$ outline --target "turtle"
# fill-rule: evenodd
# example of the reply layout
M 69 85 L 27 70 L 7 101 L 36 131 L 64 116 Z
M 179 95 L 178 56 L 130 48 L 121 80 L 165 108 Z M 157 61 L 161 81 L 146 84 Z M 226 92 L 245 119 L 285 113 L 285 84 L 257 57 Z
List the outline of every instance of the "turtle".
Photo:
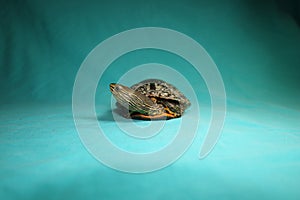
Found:
M 159 79 L 148 79 L 135 84 L 130 87 L 125 86 L 121 84 L 115 83 L 110 83 L 110 90 L 117 102 L 116 104 L 120 114 L 127 118 L 147 120 L 172 119 L 181 117 L 186 109 L 191 105 L 190 100 L 174 86 L 171 84 Z

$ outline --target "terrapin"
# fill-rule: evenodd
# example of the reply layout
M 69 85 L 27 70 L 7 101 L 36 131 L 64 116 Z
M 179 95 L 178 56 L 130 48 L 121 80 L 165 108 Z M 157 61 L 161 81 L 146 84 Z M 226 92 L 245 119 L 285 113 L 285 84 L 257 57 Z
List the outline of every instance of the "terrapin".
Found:
M 128 118 L 149 120 L 156 119 L 169 119 L 181 117 L 184 112 L 191 104 L 189 100 L 174 86 L 164 81 L 157 79 L 148 79 L 135 84 L 130 87 L 115 83 L 110 83 L 110 90 L 117 101 L 117 106 L 119 111 L 123 116 Z

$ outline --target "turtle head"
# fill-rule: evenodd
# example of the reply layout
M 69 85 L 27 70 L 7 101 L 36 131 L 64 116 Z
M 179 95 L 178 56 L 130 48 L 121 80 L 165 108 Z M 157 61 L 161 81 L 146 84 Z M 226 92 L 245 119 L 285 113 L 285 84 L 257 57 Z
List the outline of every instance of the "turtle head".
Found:
M 130 111 L 135 112 L 137 112 L 150 115 L 155 115 L 160 113 L 163 112 L 163 108 L 157 104 L 153 102 L 150 98 L 141 93 L 134 90 L 126 86 L 119 84 L 115 83 L 111 83 L 110 86 L 110 90 L 113 95 L 119 104 L 124 107 Z
M 113 95 L 119 104 L 120 103 L 122 106 L 127 107 L 128 107 L 128 104 L 132 101 L 134 90 L 131 89 L 131 88 L 124 86 L 120 84 L 115 83 L 111 83 L 110 86 L 110 90 Z

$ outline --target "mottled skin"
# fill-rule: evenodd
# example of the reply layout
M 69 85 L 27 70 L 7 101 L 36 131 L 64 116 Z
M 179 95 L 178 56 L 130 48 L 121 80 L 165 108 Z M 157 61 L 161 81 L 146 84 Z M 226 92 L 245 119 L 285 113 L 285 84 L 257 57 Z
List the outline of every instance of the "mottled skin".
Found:
M 122 115 L 129 118 L 144 119 L 166 119 L 177 118 L 181 116 L 186 108 L 190 106 L 189 100 L 176 88 L 172 85 L 161 80 L 155 79 L 148 79 L 134 85 L 130 88 L 120 84 L 112 83 L 110 85 L 110 89 L 117 101 L 117 105 L 119 109 L 124 111 L 121 113 L 128 113 Z

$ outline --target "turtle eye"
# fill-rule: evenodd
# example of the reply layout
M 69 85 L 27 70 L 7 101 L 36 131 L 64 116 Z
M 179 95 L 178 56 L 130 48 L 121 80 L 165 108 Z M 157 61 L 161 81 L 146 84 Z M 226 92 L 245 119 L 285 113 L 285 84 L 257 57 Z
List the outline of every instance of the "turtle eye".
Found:
M 119 91 L 120 87 L 118 86 L 116 86 L 115 89 L 115 91 Z

